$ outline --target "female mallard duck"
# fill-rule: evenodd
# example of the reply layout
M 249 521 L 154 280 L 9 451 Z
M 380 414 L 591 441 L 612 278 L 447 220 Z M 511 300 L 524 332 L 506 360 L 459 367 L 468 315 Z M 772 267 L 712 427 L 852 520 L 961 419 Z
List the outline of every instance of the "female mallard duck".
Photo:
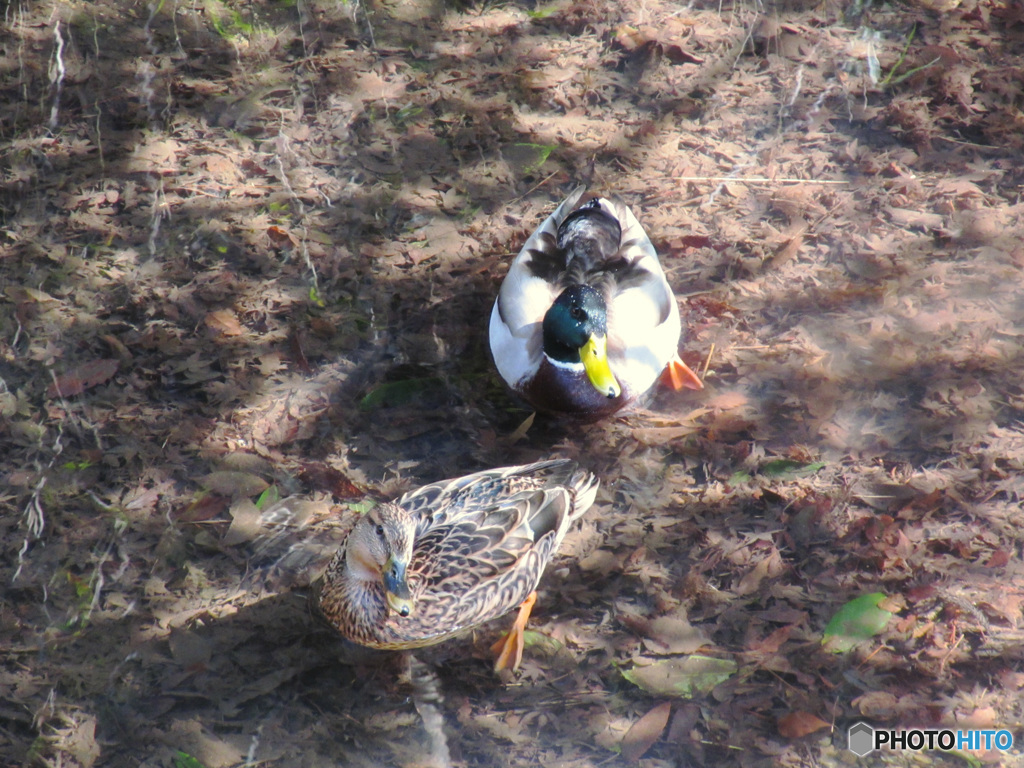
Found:
M 522 606 L 520 614 L 507 638 L 494 647 L 502 650 L 495 668 L 518 667 L 522 652 L 522 635 L 542 572 L 557 550 L 571 524 L 594 503 L 599 481 L 570 460 L 553 460 L 522 466 L 497 469 L 428 485 L 372 510 L 359 519 L 313 591 L 321 614 L 346 638 L 361 645 L 383 649 L 412 649 L 435 644 Z
M 702 381 L 677 356 L 681 327 L 678 307 L 649 237 L 628 207 L 616 199 L 596 198 L 578 206 L 586 187 L 580 186 L 533 232 L 510 267 L 493 308 L 490 321 L 490 347 L 499 373 L 512 389 L 538 410 L 592 420 L 615 412 L 647 392 L 664 371 L 675 388 L 703 389 Z

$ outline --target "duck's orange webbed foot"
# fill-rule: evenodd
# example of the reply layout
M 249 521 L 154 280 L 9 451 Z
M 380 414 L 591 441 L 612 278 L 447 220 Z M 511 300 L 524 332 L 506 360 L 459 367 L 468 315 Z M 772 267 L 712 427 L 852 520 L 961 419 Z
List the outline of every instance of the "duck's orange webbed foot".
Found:
M 494 666 L 496 673 L 511 667 L 512 672 L 518 670 L 522 657 L 524 645 L 524 631 L 532 609 L 537 599 L 537 594 L 535 590 L 529 594 L 520 607 L 519 613 L 511 629 L 491 647 L 491 652 L 497 655 Z M 511 665 L 508 663 L 512 659 Z
M 686 389 L 701 390 L 705 387 L 699 376 L 676 355 L 667 365 L 662 375 L 662 381 L 668 386 L 675 390 Z

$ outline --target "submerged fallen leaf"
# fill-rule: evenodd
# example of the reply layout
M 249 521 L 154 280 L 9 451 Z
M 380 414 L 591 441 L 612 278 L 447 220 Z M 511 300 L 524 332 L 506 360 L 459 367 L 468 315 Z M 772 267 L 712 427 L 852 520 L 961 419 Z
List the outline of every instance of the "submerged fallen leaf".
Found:
M 962 718 L 958 723 L 973 729 L 988 729 L 1000 727 L 999 713 L 994 707 L 986 706 L 977 709 Z
M 110 379 L 117 372 L 119 365 L 119 359 L 109 358 L 90 361 L 79 366 L 56 378 L 49 386 L 46 394 L 47 398 L 64 397 L 71 397 L 82 393 L 86 390 L 103 383 Z
M 507 441 L 509 444 L 513 444 L 524 438 L 533 424 L 536 416 L 536 412 L 532 412 L 516 429 L 509 437 Z
M 687 657 L 669 659 L 642 666 L 635 666 L 623 672 L 623 676 L 629 681 L 648 692 L 657 695 L 690 698 L 708 692 L 737 672 L 738 666 L 734 661 L 698 655 L 692 655 Z
M 922 495 L 920 491 L 907 484 L 898 484 L 886 482 L 864 482 L 857 492 L 857 498 L 878 510 L 889 512 L 898 511 Z
M 208 664 L 212 656 L 212 646 L 209 640 L 203 637 L 194 631 L 173 627 L 168 637 L 168 645 L 173 659 L 179 666 L 187 668 Z
M 208 313 L 204 319 L 205 323 L 210 330 L 224 336 L 237 336 L 244 333 L 244 329 L 233 311 L 229 309 L 222 309 Z
M 267 234 L 272 243 L 276 247 L 297 247 L 299 244 L 299 240 L 287 230 L 275 225 L 267 227 Z
M 854 599 L 842 606 L 826 627 L 822 640 L 823 645 L 833 653 L 845 653 L 860 643 L 883 631 L 893 614 L 878 606 L 887 596 L 883 593 L 872 593 Z
M 43 303 L 57 303 L 57 299 L 41 290 L 27 286 L 8 286 L 4 291 L 7 296 L 14 302 L 19 304 L 28 302 Z
M 206 488 L 222 495 L 231 496 L 252 496 L 263 492 L 270 485 L 265 480 L 251 473 L 234 471 L 216 471 L 199 478 L 199 482 Z
M 710 409 L 716 409 L 724 411 L 747 407 L 751 406 L 750 400 L 743 392 L 737 391 L 726 391 L 712 397 L 707 398 L 705 402 L 705 406 Z
M 97 722 L 94 716 L 85 716 L 71 722 L 71 726 L 62 736 L 62 751 L 70 757 L 70 761 L 82 768 L 91 768 L 97 761 L 101 754 L 101 748 L 97 742 L 95 733 Z
M 692 626 L 685 616 L 668 615 L 656 618 L 648 623 L 645 632 L 645 647 L 651 652 L 657 654 L 668 654 L 691 653 L 708 644 L 710 640 L 706 634 L 699 628 Z
M 183 751 L 179 750 L 173 755 L 173 760 L 175 768 L 205 768 L 204 764 L 191 755 Z
M 870 691 L 853 700 L 853 704 L 864 717 L 883 720 L 893 719 L 897 712 L 898 700 L 894 694 L 886 691 Z
M 232 505 L 229 511 L 232 521 L 228 530 L 222 538 L 222 543 L 226 546 L 233 546 L 251 540 L 257 536 L 261 529 L 261 515 L 260 508 L 247 499 L 241 499 Z
M 204 522 L 220 515 L 228 506 L 228 499 L 223 496 L 213 493 L 206 493 L 185 507 L 172 513 L 172 519 L 179 522 L 190 523 Z
M 805 463 L 788 459 L 778 459 L 765 463 L 760 467 L 759 472 L 768 477 L 787 478 L 805 476 L 813 474 L 824 468 L 826 464 L 822 462 Z
M 809 734 L 830 726 L 830 724 L 809 713 L 801 711 L 795 711 L 778 718 L 778 731 L 783 737 L 792 739 L 801 738 Z
M 312 487 L 330 492 L 337 498 L 342 499 L 358 498 L 365 494 L 344 473 L 323 462 L 308 461 L 303 463 L 298 473 L 298 478 L 303 482 Z
M 565 646 L 556 639 L 543 633 L 532 630 L 525 630 L 523 634 L 523 643 L 525 648 L 531 648 L 535 651 L 543 655 L 552 656 L 563 650 Z
M 621 745 L 621 755 L 626 762 L 634 762 L 640 759 L 661 736 L 667 724 L 671 709 L 671 702 L 665 702 L 654 707 L 636 722 L 623 737 Z
M 651 427 L 638 427 L 633 429 L 633 436 L 640 443 L 646 445 L 664 445 L 673 440 L 678 440 L 689 436 L 697 432 L 699 427 L 696 420 L 708 412 L 708 409 L 702 408 L 692 411 L 677 424 L 671 426 Z
M 785 571 L 786 565 L 782 558 L 781 554 L 776 548 L 772 547 L 767 556 L 758 561 L 751 570 L 744 574 L 734 588 L 735 594 L 740 596 L 752 594 L 760 588 L 764 580 L 777 577 Z

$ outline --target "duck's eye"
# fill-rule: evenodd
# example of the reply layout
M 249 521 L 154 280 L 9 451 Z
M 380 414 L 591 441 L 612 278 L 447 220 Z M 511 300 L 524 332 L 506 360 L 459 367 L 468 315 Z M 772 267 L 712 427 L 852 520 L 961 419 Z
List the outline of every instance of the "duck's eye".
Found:
M 382 524 L 376 524 L 375 531 L 378 537 L 382 539 L 385 537 L 385 530 Z
M 577 306 L 573 306 L 570 313 L 573 318 L 578 321 L 582 321 L 586 319 L 587 313 L 581 307 Z

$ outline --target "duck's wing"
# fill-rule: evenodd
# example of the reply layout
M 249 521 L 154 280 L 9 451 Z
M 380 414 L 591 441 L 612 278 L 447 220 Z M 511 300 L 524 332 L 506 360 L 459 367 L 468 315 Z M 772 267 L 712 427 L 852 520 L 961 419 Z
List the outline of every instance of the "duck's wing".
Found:
M 656 250 L 646 231 L 628 206 L 616 198 L 610 199 L 602 198 L 599 202 L 604 210 L 619 221 L 622 231 L 619 250 L 615 258 L 614 273 L 615 287 L 613 299 L 623 299 L 629 301 L 642 301 L 645 309 L 645 322 L 656 325 L 669 321 L 673 309 L 677 310 L 674 295 L 667 281 Z
M 677 302 L 660 263 L 656 250 L 645 230 L 628 206 L 618 199 L 601 198 L 601 208 L 618 220 L 622 228 L 620 249 L 608 273 L 608 348 L 614 371 L 622 383 L 634 392 L 642 392 L 649 388 L 677 353 L 681 332 L 681 325 Z
M 559 277 L 566 269 L 564 253 L 560 252 L 557 246 L 557 233 L 560 224 L 575 207 L 586 191 L 586 187 L 582 185 L 573 190 L 529 237 L 512 263 L 500 289 L 495 307 L 502 322 L 509 327 L 514 335 L 535 323 L 541 322 L 545 313 L 560 291 Z
M 523 465 L 491 469 L 426 485 L 405 494 L 394 502 L 418 518 L 417 539 L 430 528 L 447 524 L 462 516 L 476 512 L 514 497 L 521 492 L 542 489 L 571 488 L 576 496 L 574 519 L 590 508 L 596 494 L 598 482 L 591 473 L 579 468 L 575 461 L 567 459 L 553 459 Z
M 597 478 L 566 459 L 489 471 L 448 482 L 434 501 L 442 505 L 429 515 L 429 523 L 417 538 L 410 570 L 417 610 L 406 620 L 405 632 L 436 636 L 439 627 L 448 635 L 495 618 L 518 606 L 536 586 L 546 565 L 557 550 L 572 521 L 584 513 L 594 501 L 598 485 Z M 397 502 L 404 506 L 407 496 Z

